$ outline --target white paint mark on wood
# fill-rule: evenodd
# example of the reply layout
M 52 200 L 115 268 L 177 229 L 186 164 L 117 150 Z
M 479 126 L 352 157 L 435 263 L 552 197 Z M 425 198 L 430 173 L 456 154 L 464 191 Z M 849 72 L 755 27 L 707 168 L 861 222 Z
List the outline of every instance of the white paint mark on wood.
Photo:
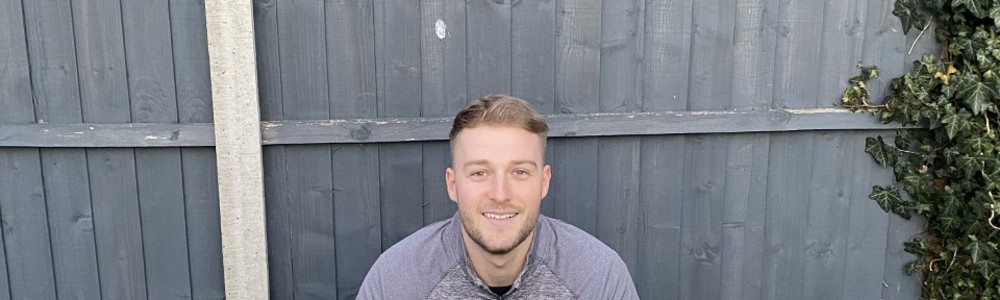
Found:
M 446 36 L 447 30 L 447 26 L 442 19 L 437 19 L 435 23 L 435 32 L 436 34 L 439 39 L 444 39 Z

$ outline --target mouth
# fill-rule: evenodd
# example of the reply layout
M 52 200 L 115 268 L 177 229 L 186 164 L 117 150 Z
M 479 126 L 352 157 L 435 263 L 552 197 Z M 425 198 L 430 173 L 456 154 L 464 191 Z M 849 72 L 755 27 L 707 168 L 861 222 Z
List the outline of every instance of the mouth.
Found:
M 517 213 L 493 213 L 488 212 L 481 214 L 488 219 L 501 221 L 503 220 L 507 220 L 513 218 L 519 214 Z

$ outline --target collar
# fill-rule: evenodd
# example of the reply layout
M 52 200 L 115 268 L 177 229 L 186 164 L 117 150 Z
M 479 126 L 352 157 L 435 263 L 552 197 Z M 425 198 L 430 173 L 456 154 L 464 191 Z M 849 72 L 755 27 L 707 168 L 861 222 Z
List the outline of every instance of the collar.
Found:
M 449 255 L 455 255 L 459 257 L 467 278 L 471 280 L 475 285 L 489 292 L 489 288 L 475 272 L 472 267 L 467 254 L 467 250 L 463 241 L 461 219 L 457 211 L 451 220 L 447 230 L 446 235 L 452 237 L 451 247 L 446 247 L 446 249 L 454 249 L 461 253 L 449 253 Z M 539 247 L 540 236 L 544 230 L 540 230 L 546 223 L 546 219 L 543 215 L 539 214 L 534 230 L 534 232 L 525 263 L 521 271 L 515 279 L 508 293 L 517 290 L 525 279 L 525 274 L 531 274 L 536 266 L 536 259 L 539 249 L 544 249 L 544 247 Z

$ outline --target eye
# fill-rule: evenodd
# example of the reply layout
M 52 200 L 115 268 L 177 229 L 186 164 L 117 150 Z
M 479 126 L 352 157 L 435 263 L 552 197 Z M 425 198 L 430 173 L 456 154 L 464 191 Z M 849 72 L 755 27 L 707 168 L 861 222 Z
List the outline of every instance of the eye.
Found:
M 513 173 L 516 176 L 521 177 L 525 177 L 530 175 L 530 174 L 527 170 L 521 169 L 515 169 Z
M 482 177 L 486 175 L 486 172 L 484 171 L 475 171 L 470 174 L 471 177 Z

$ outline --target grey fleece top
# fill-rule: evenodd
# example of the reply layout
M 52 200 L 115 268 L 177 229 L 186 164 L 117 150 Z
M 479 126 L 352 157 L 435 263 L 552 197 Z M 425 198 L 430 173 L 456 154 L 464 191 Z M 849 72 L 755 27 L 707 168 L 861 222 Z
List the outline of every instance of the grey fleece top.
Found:
M 453 217 L 424 227 L 391 247 L 380 256 L 365 278 L 356 299 L 639 299 L 627 268 L 617 253 L 589 234 L 567 223 L 540 215 L 524 269 L 516 279 L 511 289 L 503 295 L 496 295 L 487 288 L 469 266 L 462 239 L 460 219 L 457 213 Z

